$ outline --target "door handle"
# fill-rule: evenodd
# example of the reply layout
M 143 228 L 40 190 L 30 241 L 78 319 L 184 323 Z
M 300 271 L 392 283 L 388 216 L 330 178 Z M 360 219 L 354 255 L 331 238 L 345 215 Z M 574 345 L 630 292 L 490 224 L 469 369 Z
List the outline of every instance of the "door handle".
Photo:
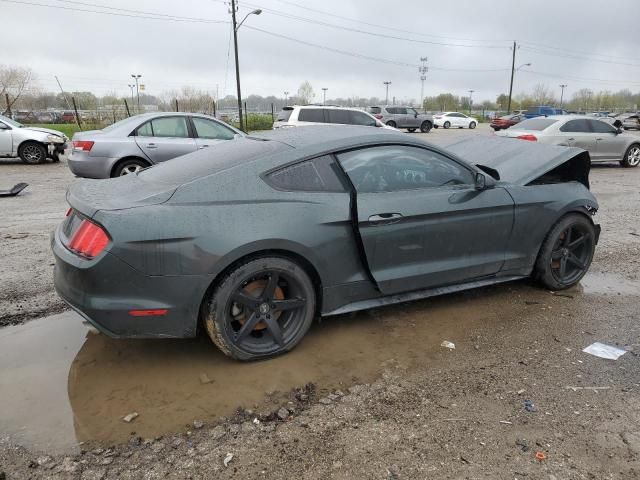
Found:
M 203 149 L 209 147 L 209 145 L 203 145 L 199 146 L 199 149 Z
M 146 145 L 146 148 L 150 149 L 154 149 L 157 148 L 156 144 L 152 143 L 150 143 Z
M 604 139 L 602 138 L 596 138 L 596 141 L 601 141 Z
M 381 214 L 371 215 L 368 220 L 369 222 L 374 223 L 394 223 L 400 221 L 403 217 L 403 215 L 399 213 L 383 213 Z
M 575 141 L 575 138 L 569 138 L 568 141 Z

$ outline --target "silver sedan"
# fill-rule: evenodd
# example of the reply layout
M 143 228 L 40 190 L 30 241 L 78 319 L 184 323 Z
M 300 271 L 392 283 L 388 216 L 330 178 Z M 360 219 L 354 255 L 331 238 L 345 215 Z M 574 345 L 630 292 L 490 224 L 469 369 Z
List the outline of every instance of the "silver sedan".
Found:
M 588 151 L 592 162 L 603 162 L 618 161 L 623 167 L 637 167 L 640 163 L 640 137 L 624 132 L 621 128 L 621 122 L 617 121 L 612 125 L 605 121 L 586 116 L 563 115 L 559 116 L 538 117 L 526 120 L 508 129 L 496 132 L 496 135 L 506 137 L 532 141 L 555 145 L 577 147 Z
M 109 178 L 135 173 L 146 167 L 205 148 L 215 148 L 216 144 L 243 136 L 242 132 L 227 124 L 209 116 L 198 114 L 166 112 L 156 112 L 137 115 L 115 123 L 103 129 L 76 133 L 72 140 L 73 148 L 68 160 L 68 166 L 76 176 L 90 178 Z

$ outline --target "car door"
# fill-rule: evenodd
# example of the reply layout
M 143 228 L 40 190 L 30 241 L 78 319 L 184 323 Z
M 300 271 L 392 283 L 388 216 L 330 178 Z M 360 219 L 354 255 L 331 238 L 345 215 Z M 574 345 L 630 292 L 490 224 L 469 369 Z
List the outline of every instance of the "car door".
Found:
M 370 115 L 364 112 L 355 110 L 349 110 L 348 113 L 349 119 L 348 123 L 352 125 L 369 126 L 376 127 L 377 125 L 376 119 Z
M 196 151 L 196 143 L 190 132 L 187 116 L 161 116 L 148 121 L 136 129 L 135 136 L 136 142 L 141 150 L 152 162 L 156 163 L 168 160 Z
M 405 128 L 408 126 L 407 121 L 407 108 L 403 107 L 396 107 L 395 110 L 394 121 L 395 121 L 398 128 Z
M 619 137 L 618 130 L 608 123 L 598 120 L 587 120 L 594 134 L 596 143 L 596 149 L 595 154 L 590 155 L 592 159 L 604 161 L 605 160 L 622 160 L 625 152 L 627 142 L 625 141 L 625 137 Z
M 407 113 L 405 123 L 406 121 L 406 127 L 409 128 L 416 128 L 420 126 L 421 121 L 422 120 L 418 118 L 418 113 L 415 109 L 411 108 L 407 108 Z
M 202 149 L 207 148 L 221 142 L 234 139 L 237 135 L 234 131 L 217 121 L 203 117 L 193 116 L 191 118 L 195 133 L 195 141 L 198 149 Z
M 10 156 L 12 153 L 12 131 L 10 127 L 6 124 L 4 122 L 0 122 L 0 156 Z
M 576 147 L 589 151 L 590 155 L 595 155 L 596 149 L 596 137 L 592 132 L 590 127 L 586 119 L 574 119 L 566 122 L 564 125 L 560 126 L 556 135 L 554 143 L 561 145 Z
M 369 268 L 382 293 L 390 294 L 457 283 L 497 273 L 504 263 L 505 253 L 513 222 L 513 200 L 503 188 L 496 188 L 479 191 L 474 188 L 474 173 L 472 169 L 430 149 L 405 145 L 389 145 L 364 148 L 338 154 L 338 159 L 349 177 L 356 192 L 357 218 L 358 229 Z

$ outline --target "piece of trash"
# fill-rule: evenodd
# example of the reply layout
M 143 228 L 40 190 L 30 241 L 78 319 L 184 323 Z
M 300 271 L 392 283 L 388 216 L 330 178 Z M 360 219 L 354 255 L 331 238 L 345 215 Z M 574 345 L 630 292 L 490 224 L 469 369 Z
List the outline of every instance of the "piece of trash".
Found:
M 204 427 L 204 422 L 196 420 L 193 423 L 193 427 L 196 429 L 200 429 Z
M 575 392 L 579 390 L 593 390 L 596 394 L 598 390 L 606 390 L 611 388 L 609 386 L 599 387 L 592 387 L 572 386 L 565 386 L 565 389 L 569 389 L 574 391 Z
M 518 445 L 524 453 L 530 450 L 530 448 L 527 440 L 525 439 L 517 439 L 515 443 L 517 447 Z
M 455 344 L 452 342 L 445 340 L 443 340 L 440 346 L 451 349 L 455 349 Z
M 535 412 L 537 411 L 536 408 L 534 404 L 531 400 L 528 399 L 524 401 L 524 405 L 525 409 L 529 412 Z
M 499 423 L 507 425 L 512 425 L 513 423 L 509 421 L 507 421 L 501 420 Z
M 261 423 L 259 419 L 257 417 L 253 419 L 253 424 L 258 425 Z
M 208 384 L 213 382 L 207 375 L 206 373 L 201 373 L 199 377 L 202 384 Z
M 574 298 L 574 296 L 569 294 L 563 293 L 559 293 L 554 291 L 550 291 L 551 294 L 555 296 L 567 298 L 572 299 Z
M 596 342 L 581 350 L 584 352 L 600 358 L 613 360 L 617 360 L 621 356 L 627 352 L 625 350 L 598 342 Z
M 547 458 L 545 453 L 541 451 L 536 451 L 535 456 L 535 458 L 539 461 L 543 461 Z
M 123 417 L 123 421 L 127 422 L 128 423 L 132 422 L 133 420 L 139 416 L 140 415 L 136 412 L 133 412 Z
M 15 196 L 18 194 L 28 186 L 28 184 L 26 183 L 21 182 L 21 183 L 16 184 L 9 190 L 0 190 L 0 197 Z
M 523 394 L 526 390 L 525 389 L 521 389 L 517 391 L 518 396 L 519 395 Z
M 227 453 L 223 461 L 224 466 L 227 467 L 228 467 L 229 464 L 234 457 L 235 456 L 231 453 Z

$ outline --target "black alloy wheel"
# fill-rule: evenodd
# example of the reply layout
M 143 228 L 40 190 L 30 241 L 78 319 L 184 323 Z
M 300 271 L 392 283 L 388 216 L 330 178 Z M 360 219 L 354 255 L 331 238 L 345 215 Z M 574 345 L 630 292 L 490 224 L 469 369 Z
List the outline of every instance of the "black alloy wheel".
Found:
M 252 360 L 274 356 L 290 350 L 297 345 L 309 329 L 315 313 L 315 291 L 311 281 L 303 269 L 288 259 L 276 257 L 268 257 L 251 261 L 232 271 L 221 283 L 213 295 L 208 314 L 205 319 L 206 328 L 214 343 L 227 355 L 242 360 Z

